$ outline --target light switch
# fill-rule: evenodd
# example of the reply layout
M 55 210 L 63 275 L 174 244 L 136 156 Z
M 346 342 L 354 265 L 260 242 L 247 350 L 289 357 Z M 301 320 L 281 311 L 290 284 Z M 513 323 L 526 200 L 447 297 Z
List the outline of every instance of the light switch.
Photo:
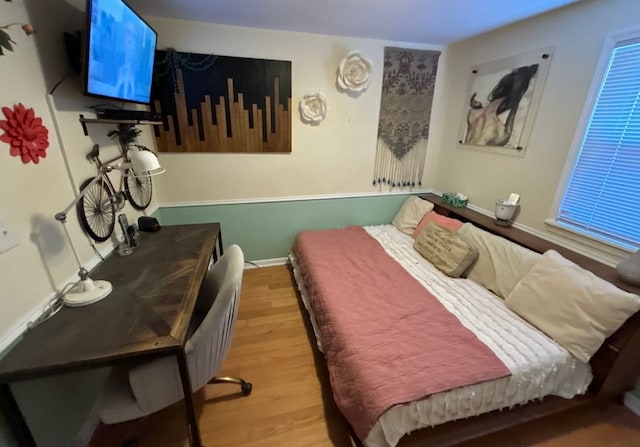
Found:
M 4 253 L 10 250 L 18 245 L 18 242 L 14 234 L 2 220 L 0 220 L 0 254 Z

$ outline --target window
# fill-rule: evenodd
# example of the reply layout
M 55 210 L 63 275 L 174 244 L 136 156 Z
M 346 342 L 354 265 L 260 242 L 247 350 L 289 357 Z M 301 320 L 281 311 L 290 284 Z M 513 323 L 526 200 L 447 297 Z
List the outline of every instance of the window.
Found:
M 634 39 L 619 41 L 614 44 L 613 50 L 608 53 L 608 61 L 593 106 L 584 117 L 589 120 L 581 142 L 578 155 L 559 206 L 556 222 L 560 225 L 614 245 L 629 249 L 640 248 L 640 37 Z

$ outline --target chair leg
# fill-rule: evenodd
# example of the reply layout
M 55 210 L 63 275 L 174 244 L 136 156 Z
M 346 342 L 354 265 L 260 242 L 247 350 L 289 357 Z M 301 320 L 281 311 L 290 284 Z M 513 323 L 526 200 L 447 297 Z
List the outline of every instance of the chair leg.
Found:
M 252 384 L 240 378 L 224 377 L 214 377 L 208 382 L 209 384 L 222 383 L 227 383 L 236 384 L 241 386 L 241 390 L 244 395 L 247 396 L 251 393 L 252 389 Z

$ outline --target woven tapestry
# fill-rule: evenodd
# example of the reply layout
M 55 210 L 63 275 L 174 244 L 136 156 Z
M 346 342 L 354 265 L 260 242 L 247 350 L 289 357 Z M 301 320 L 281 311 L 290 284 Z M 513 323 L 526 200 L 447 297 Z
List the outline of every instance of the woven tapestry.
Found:
M 420 186 L 424 167 L 435 81 L 440 52 L 394 48 L 385 48 L 382 92 L 373 185 L 387 185 L 391 187 L 411 187 Z

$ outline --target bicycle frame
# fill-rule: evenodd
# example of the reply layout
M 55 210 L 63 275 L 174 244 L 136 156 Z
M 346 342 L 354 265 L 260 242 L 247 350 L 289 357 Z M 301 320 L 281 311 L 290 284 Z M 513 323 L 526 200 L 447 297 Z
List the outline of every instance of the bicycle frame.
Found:
M 62 222 L 66 222 L 66 217 L 68 213 L 84 196 L 84 195 L 89 188 L 100 181 L 106 181 L 111 188 L 110 190 L 116 192 L 116 193 L 121 192 L 124 176 L 121 177 L 120 188 L 117 192 L 113 185 L 113 184 L 107 175 L 107 173 L 115 169 L 121 169 L 121 167 L 112 166 L 112 163 L 121 159 L 127 160 L 124 154 L 102 163 L 99 157 L 99 147 L 96 143 L 87 156 L 87 159 L 95 163 L 97 167 L 97 173 L 91 181 L 91 182 L 84 186 L 84 187 L 72 202 L 62 211 L 55 215 L 56 220 Z M 113 197 L 109 199 L 113 204 Z
M 85 158 L 96 166 L 97 171 L 94 177 L 85 181 L 81 186 L 81 191 L 74 202 L 77 206 L 77 211 L 81 226 L 90 237 L 99 242 L 103 242 L 109 238 L 113 232 L 117 213 L 123 209 L 127 200 L 133 208 L 140 211 L 146 209 L 151 200 L 152 190 L 151 180 L 148 173 L 135 173 L 130 159 L 121 147 L 121 154 L 105 162 L 100 159 L 99 145 L 95 145 Z M 115 169 L 122 173 L 117 190 L 108 174 Z M 71 209 L 68 208 L 65 213 Z
M 115 193 L 108 198 L 118 212 L 123 209 L 125 204 L 126 196 L 123 190 L 124 184 L 124 175 L 129 166 L 122 166 L 130 164 L 130 161 L 124 152 L 122 154 L 104 162 L 102 162 L 99 156 L 99 147 L 96 143 L 87 156 L 87 159 L 94 163 L 97 168 L 98 174 L 102 179 L 103 182 L 108 184 L 107 191 L 112 191 Z M 107 174 L 114 170 L 118 170 L 122 171 L 119 183 L 117 190 Z M 124 160 L 124 163 L 117 165 L 113 165 L 113 163 L 120 160 Z

